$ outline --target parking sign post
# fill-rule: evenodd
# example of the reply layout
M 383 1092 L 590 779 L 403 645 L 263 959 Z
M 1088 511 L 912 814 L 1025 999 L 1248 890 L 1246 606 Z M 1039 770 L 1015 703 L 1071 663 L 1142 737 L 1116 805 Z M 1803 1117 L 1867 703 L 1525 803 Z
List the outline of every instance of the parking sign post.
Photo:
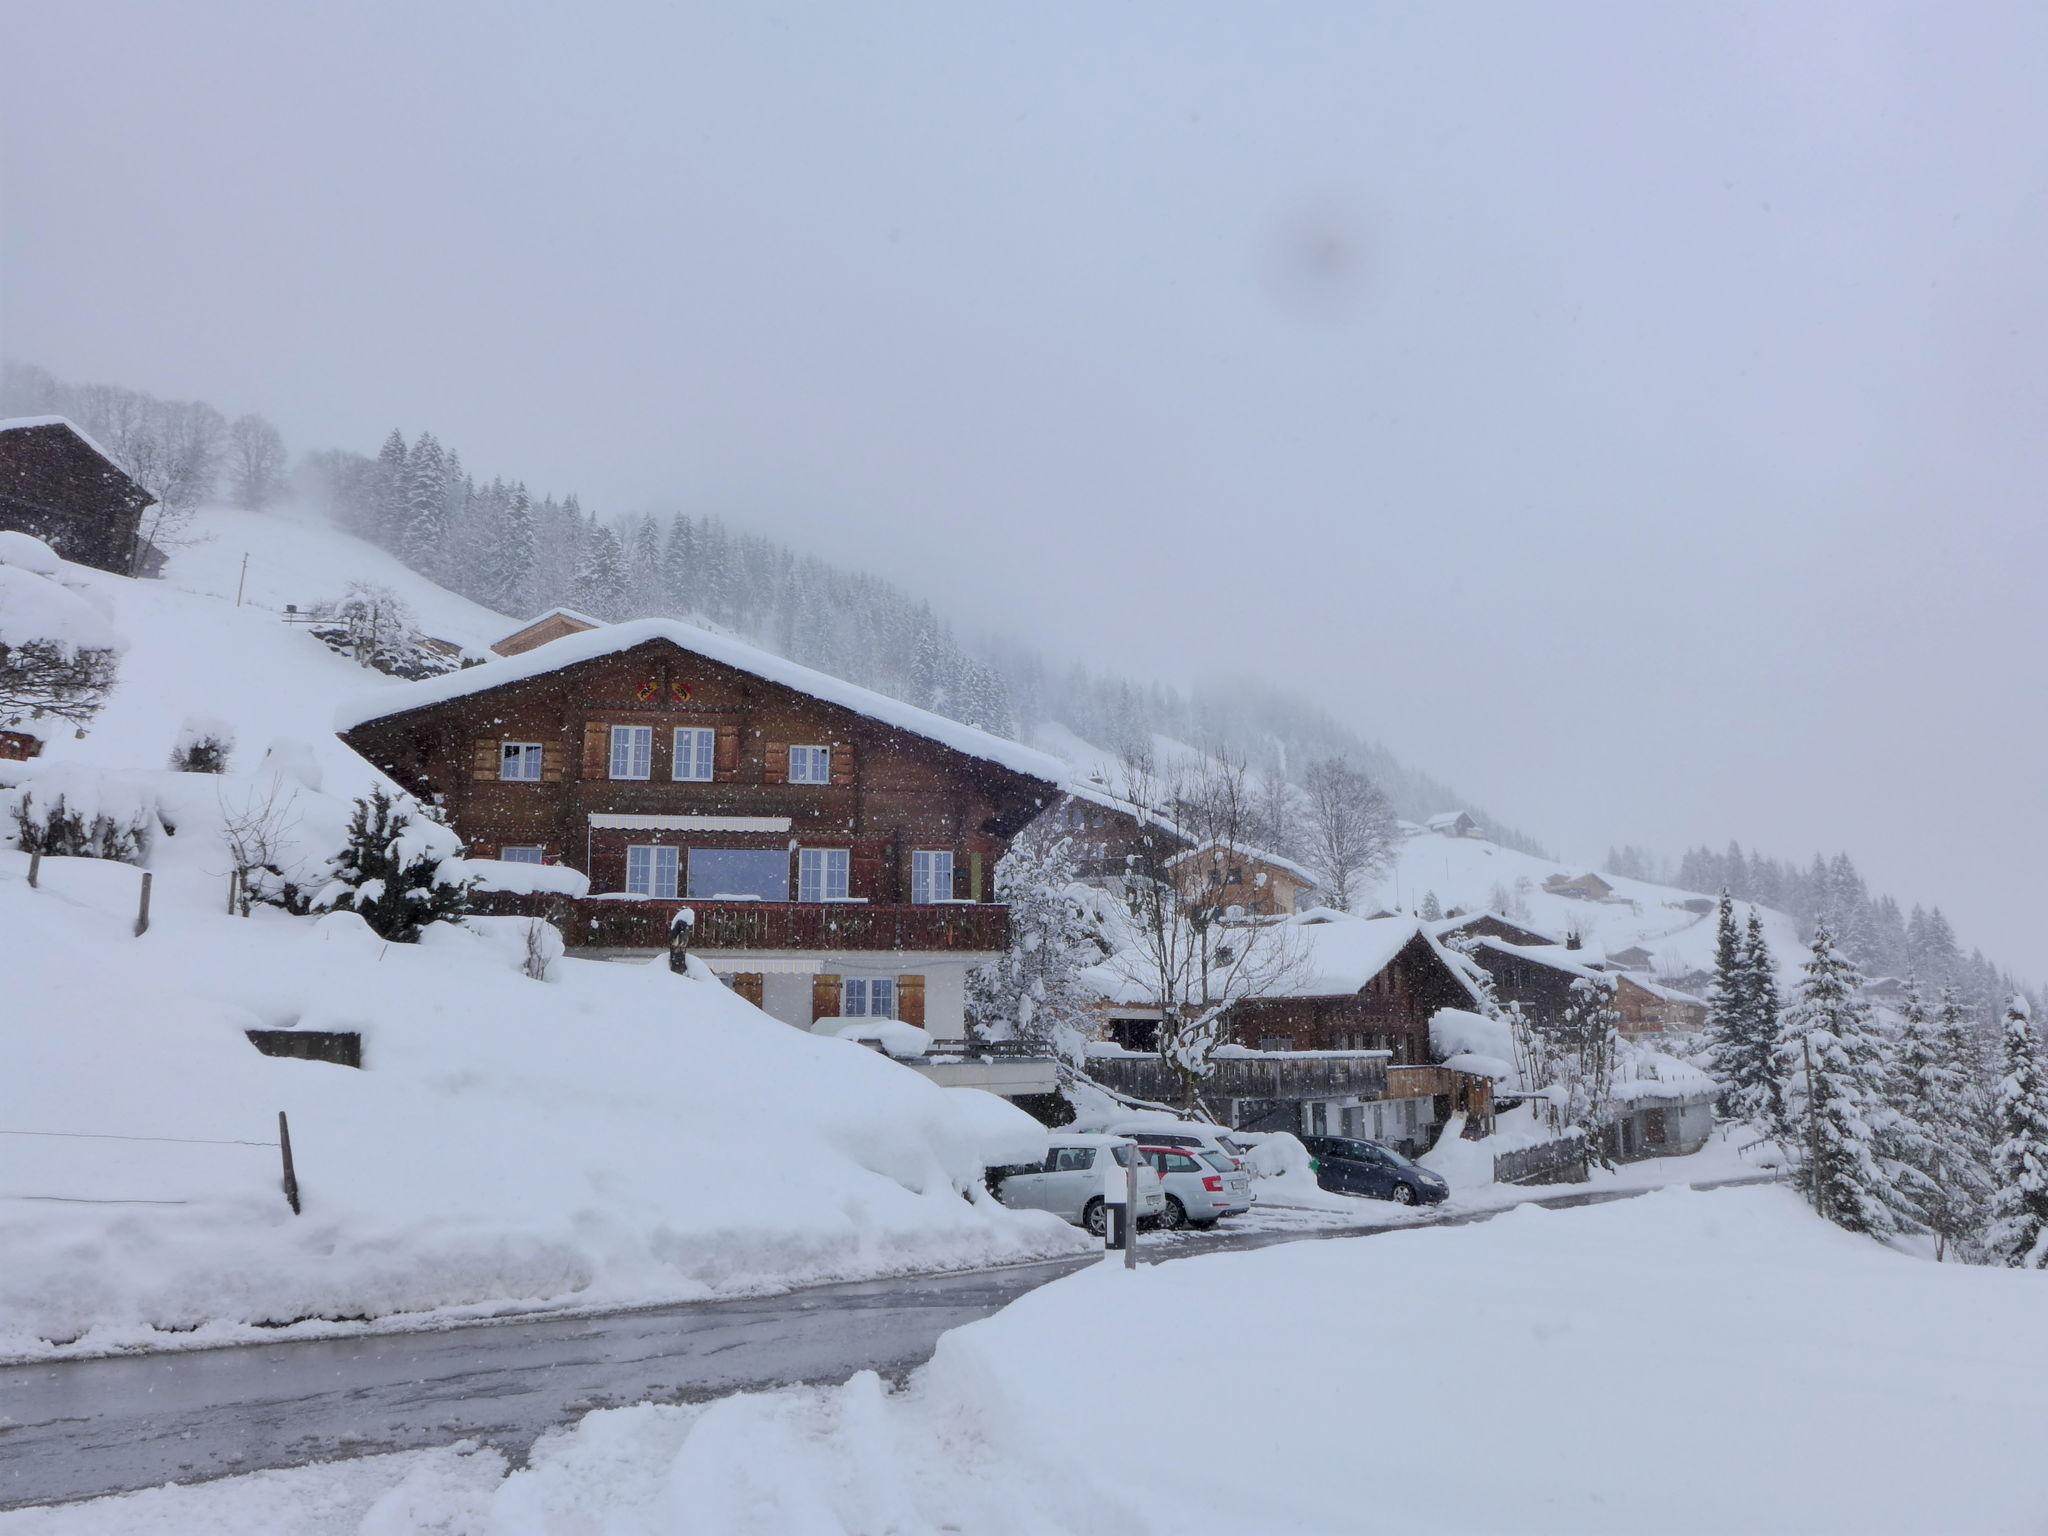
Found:
M 1137 1182 L 1140 1157 L 1135 1151 L 1125 1169 L 1125 1214 L 1126 1224 L 1124 1250 L 1124 1267 L 1128 1270 L 1136 1269 L 1137 1263 L 1137 1251 L 1135 1218 L 1138 1207 Z
M 1119 1250 L 1128 1251 L 1130 1244 L 1129 1218 L 1135 1185 L 1128 1169 L 1119 1169 L 1112 1152 L 1106 1148 L 1103 1157 L 1104 1167 L 1105 1259 Z

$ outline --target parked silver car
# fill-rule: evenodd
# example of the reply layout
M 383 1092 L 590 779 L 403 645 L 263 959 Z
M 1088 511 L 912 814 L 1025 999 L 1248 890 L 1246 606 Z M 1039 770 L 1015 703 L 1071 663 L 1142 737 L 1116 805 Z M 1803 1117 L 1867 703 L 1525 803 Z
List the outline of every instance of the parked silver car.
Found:
M 1166 1205 L 1159 1224 L 1169 1230 L 1187 1226 L 1206 1230 L 1224 1216 L 1240 1214 L 1251 1209 L 1250 1176 L 1223 1152 L 1199 1147 L 1162 1146 L 1141 1143 L 1141 1153 L 1160 1175 Z
M 1048 1210 L 1100 1237 L 1107 1223 L 1104 1199 L 1106 1169 L 1112 1166 L 1120 1171 L 1138 1161 L 1138 1221 L 1161 1218 L 1167 1210 L 1166 1195 L 1156 1170 L 1139 1156 L 1135 1144 L 1128 1138 L 1097 1134 L 1053 1134 L 1045 1162 L 991 1169 L 988 1182 L 996 1198 L 1010 1208 Z

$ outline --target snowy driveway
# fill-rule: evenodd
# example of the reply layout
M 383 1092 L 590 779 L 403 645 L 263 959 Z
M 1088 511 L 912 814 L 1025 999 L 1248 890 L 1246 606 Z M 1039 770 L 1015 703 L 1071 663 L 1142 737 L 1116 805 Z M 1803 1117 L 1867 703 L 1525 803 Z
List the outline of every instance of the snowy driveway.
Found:
M 0 1509 L 328 1459 L 477 1439 L 521 1458 L 538 1434 L 596 1408 L 648 1402 L 689 1402 L 779 1384 L 838 1382 L 865 1368 L 898 1377 L 928 1358 L 939 1336 L 1093 1260 L 1085 1258 L 950 1275 L 823 1286 L 782 1296 L 690 1304 L 601 1316 L 556 1317 L 441 1330 L 0 1367 Z M 1361 1202 L 1358 1216 L 1262 1206 L 1218 1232 L 1144 1236 L 1148 1256 L 1173 1258 L 1315 1238 L 1364 1235 L 1430 1220 L 1450 1224 L 1486 1219 L 1506 1207 L 1458 1208 L 1424 1218 L 1375 1202 Z M 1583 1205 L 1643 1192 L 1580 1188 L 1537 1200 L 1552 1207 Z

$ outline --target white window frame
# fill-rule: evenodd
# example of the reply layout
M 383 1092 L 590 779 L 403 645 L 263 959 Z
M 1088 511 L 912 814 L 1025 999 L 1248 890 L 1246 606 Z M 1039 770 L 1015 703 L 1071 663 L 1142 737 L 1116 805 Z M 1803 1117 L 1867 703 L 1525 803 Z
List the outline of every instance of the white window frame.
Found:
M 655 899 L 675 899 L 679 888 L 680 850 L 675 845 L 659 844 L 631 844 L 626 849 L 626 893 Z M 641 888 L 636 888 L 636 864 L 642 865 L 644 873 L 638 876 Z
M 915 849 L 912 853 L 912 904 L 934 904 L 953 901 L 955 865 L 953 851 L 949 849 Z
M 609 778 L 616 780 L 647 780 L 651 778 L 653 728 L 649 726 L 611 725 L 610 730 Z
M 802 902 L 824 902 L 849 899 L 850 893 L 850 850 L 845 848 L 806 848 L 799 848 L 798 864 L 797 901 Z
M 831 749 L 829 745 L 815 744 L 795 744 L 788 748 L 787 782 L 794 784 L 830 785 L 831 780 Z M 804 767 L 799 771 L 800 762 Z
M 674 728 L 672 735 L 672 780 L 676 782 L 713 782 L 716 770 L 716 728 L 683 726 Z M 700 765 L 704 771 L 700 773 L 695 771 Z M 691 771 L 685 772 L 686 763 Z
M 501 845 L 498 854 L 499 861 L 537 865 L 545 864 L 545 849 L 543 845 Z
M 499 777 L 502 782 L 537 783 L 542 780 L 545 749 L 543 742 L 502 740 L 499 744 Z M 530 766 L 531 772 L 524 771 Z
M 899 987 L 894 977 L 846 977 L 842 981 L 841 1017 L 897 1019 L 899 1006 Z

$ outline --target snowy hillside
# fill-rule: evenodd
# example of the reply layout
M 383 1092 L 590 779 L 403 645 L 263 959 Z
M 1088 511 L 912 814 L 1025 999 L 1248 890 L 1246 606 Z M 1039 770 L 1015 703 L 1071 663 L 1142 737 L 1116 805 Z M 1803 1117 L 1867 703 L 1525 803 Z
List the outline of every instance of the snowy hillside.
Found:
M 175 556 L 164 582 L 136 582 L 66 566 L 65 579 L 102 605 L 125 646 L 116 693 L 84 739 L 53 739 L 41 760 L 0 764 L 0 816 L 25 795 L 142 816 L 153 889 L 149 931 L 133 936 L 141 870 L 115 861 L 46 858 L 35 890 L 24 853 L 0 851 L 0 928 L 8 948 L 9 1004 L 0 1011 L 0 1131 L 0 1168 L 0 1355 L 110 1346 L 160 1336 L 219 1337 L 251 1324 L 689 1297 L 1069 1250 L 1080 1240 L 1053 1217 L 1001 1210 L 979 1192 L 983 1164 L 1040 1155 L 1043 1129 L 990 1095 L 940 1088 L 858 1046 L 799 1033 L 760 1014 L 703 971 L 553 959 L 543 981 L 524 975 L 525 928 L 512 918 L 434 932 L 418 947 L 383 944 L 352 913 L 298 920 L 264 907 L 247 919 L 227 915 L 223 820 L 273 790 L 290 805 L 284 860 L 313 871 L 340 843 L 351 800 L 376 776 L 332 735 L 336 703 L 385 681 L 334 654 L 275 610 L 335 596 L 350 579 L 389 585 L 435 635 L 477 650 L 512 624 L 412 576 L 381 552 L 320 526 L 223 511 L 200 518 L 205 543 Z M 244 1030 L 291 1027 L 360 1033 L 364 1070 L 259 1055 Z M 235 738 L 227 774 L 172 773 L 165 764 L 185 720 L 218 720 Z M 279 1190 L 276 1115 L 289 1112 L 306 1213 L 292 1217 Z M 233 601 L 244 552 L 250 556 L 243 606 Z

